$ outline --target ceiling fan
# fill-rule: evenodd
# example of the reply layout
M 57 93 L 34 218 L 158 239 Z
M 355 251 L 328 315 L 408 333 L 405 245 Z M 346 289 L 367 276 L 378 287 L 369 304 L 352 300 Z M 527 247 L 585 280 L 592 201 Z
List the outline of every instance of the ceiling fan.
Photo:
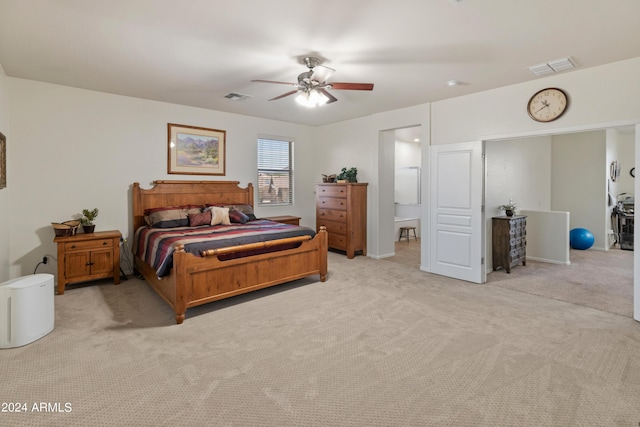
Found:
M 293 83 L 258 79 L 250 81 L 255 82 L 282 84 L 290 85 L 295 87 L 295 89 L 270 99 L 269 101 L 276 100 L 298 93 L 297 101 L 302 104 L 311 107 L 334 102 L 339 100 L 327 91 L 330 90 L 364 90 L 369 91 L 373 90 L 374 83 L 341 83 L 335 82 L 329 83 L 327 80 L 335 70 L 326 66 L 320 65 L 320 59 L 313 57 L 304 57 L 303 62 L 309 70 L 298 75 L 298 83 Z

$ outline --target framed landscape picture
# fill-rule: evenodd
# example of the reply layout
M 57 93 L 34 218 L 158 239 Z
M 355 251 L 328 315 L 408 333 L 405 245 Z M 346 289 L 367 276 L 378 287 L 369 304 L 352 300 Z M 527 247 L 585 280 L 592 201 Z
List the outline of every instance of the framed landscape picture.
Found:
M 6 170 L 6 138 L 4 134 L 0 133 L 0 189 L 5 188 L 7 183 Z
M 226 154 L 225 147 L 226 131 L 214 129 L 168 123 L 168 174 L 206 175 L 225 175 L 225 160 Z

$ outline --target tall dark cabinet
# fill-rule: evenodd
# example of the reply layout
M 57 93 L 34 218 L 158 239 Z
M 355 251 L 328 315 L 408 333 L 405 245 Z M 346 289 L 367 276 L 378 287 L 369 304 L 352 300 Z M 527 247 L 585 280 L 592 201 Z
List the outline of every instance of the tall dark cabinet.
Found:
M 511 268 L 519 264 L 526 265 L 526 216 L 515 216 L 509 217 L 506 216 L 502 217 L 492 217 L 492 244 L 493 272 L 500 268 L 504 268 L 507 273 L 511 273 Z

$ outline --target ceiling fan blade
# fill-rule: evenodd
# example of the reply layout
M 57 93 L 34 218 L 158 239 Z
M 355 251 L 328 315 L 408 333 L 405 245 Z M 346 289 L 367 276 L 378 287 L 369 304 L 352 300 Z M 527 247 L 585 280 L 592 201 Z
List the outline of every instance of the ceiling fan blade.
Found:
M 332 82 L 328 84 L 333 88 L 331 89 L 340 90 L 365 90 L 369 91 L 373 90 L 374 84 L 372 83 L 340 83 Z
M 326 96 L 329 100 L 328 99 L 327 104 L 330 103 L 337 101 L 338 99 L 331 94 L 326 90 L 322 88 L 318 90 L 320 92 Z
M 255 80 L 251 80 L 251 82 L 258 82 L 267 83 L 284 84 L 293 86 L 297 86 L 297 84 L 296 83 L 286 82 L 275 81 L 267 80 L 261 80 L 257 79 Z
M 315 80 L 321 84 L 323 83 L 332 75 L 335 70 L 331 68 L 322 65 L 318 65 L 313 68 L 313 72 L 310 78 L 311 80 Z
M 297 88 L 296 90 L 293 90 L 278 96 L 271 99 L 269 99 L 269 101 L 276 100 L 289 96 L 298 92 Z

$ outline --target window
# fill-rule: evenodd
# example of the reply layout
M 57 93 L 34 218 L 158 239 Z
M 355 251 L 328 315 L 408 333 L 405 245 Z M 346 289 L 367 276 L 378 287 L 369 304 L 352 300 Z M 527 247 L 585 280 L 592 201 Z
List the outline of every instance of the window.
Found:
M 289 205 L 293 203 L 293 141 L 284 140 L 278 139 L 258 138 L 258 205 Z

